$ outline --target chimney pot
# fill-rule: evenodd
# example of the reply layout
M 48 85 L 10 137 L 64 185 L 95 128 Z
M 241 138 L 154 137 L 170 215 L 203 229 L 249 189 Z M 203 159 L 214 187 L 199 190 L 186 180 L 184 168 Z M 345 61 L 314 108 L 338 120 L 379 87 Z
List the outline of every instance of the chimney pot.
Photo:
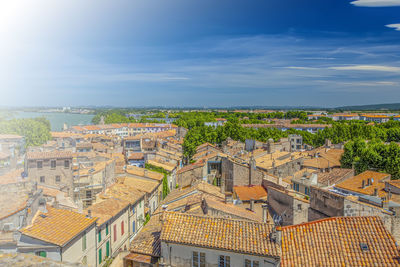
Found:
M 264 204 L 262 204 L 263 214 L 263 223 L 270 223 L 268 209 L 268 204 L 266 203 Z
M 365 187 L 365 180 L 362 180 L 362 189 L 366 188 Z
M 86 218 L 87 217 L 88 218 L 92 218 L 91 211 L 92 210 L 88 209 L 87 214 Z
M 253 211 L 254 211 L 254 199 L 251 199 L 250 202 L 250 210 Z

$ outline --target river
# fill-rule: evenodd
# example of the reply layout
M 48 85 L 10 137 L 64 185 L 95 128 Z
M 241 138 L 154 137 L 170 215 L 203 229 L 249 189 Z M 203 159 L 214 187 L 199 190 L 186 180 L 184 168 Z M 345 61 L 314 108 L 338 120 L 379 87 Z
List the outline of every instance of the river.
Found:
M 91 124 L 91 121 L 94 115 L 83 114 L 65 113 L 60 113 L 56 112 L 52 113 L 44 112 L 20 112 L 12 114 L 14 118 L 29 118 L 44 117 L 50 121 L 51 125 L 51 131 L 61 131 L 65 122 L 68 127 L 76 125 L 86 125 Z

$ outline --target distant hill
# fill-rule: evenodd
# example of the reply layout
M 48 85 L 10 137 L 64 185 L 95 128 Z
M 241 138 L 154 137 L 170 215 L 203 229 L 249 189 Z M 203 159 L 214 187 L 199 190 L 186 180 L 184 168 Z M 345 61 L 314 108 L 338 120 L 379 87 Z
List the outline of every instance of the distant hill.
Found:
M 357 110 L 364 111 L 369 110 L 367 111 L 378 110 L 400 110 L 400 103 L 392 103 L 388 104 L 376 104 L 364 105 L 348 106 L 338 107 L 334 109 L 336 110 Z

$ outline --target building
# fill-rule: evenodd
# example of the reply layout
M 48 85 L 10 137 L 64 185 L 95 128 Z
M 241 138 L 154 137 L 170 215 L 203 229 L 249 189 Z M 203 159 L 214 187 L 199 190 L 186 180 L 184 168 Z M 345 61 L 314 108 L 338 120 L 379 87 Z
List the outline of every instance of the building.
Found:
M 162 185 L 160 182 L 138 178 L 132 177 L 120 177 L 122 178 L 118 178 L 118 183 L 124 184 L 130 187 L 132 187 L 136 189 L 145 193 L 145 207 L 147 207 L 148 211 L 150 214 L 154 212 L 157 209 L 162 198 Z M 145 213 L 147 213 L 146 210 Z
M 334 121 L 349 120 L 359 120 L 360 118 L 360 116 L 358 114 L 354 113 L 334 113 L 336 114 L 329 115 L 327 116 L 333 119 Z
M 161 243 L 161 253 L 160 264 L 171 266 L 238 266 L 279 266 L 281 253 L 279 245 L 273 239 L 269 237 L 273 229 L 273 225 L 243 220 L 237 220 L 221 218 L 215 218 L 171 212 L 164 212 L 162 215 L 162 226 L 160 239 Z M 229 242 L 223 241 L 229 238 Z
M 306 222 L 308 221 L 309 197 L 306 195 L 289 189 L 285 189 L 280 186 L 276 185 L 270 185 L 266 187 L 268 196 L 267 201 L 271 213 L 275 222 L 281 225 L 291 225 Z
M 60 190 L 68 193 L 68 195 L 72 196 L 74 187 L 73 182 L 72 159 L 72 153 L 67 151 L 58 151 L 54 151 L 46 152 L 27 152 L 25 159 L 25 172 L 28 176 L 28 180 L 34 181 L 38 183 L 38 185 L 44 185 L 51 186 Z
M 102 193 L 98 195 L 100 201 L 105 199 L 112 198 L 118 199 L 126 201 L 130 203 L 129 214 L 129 234 L 131 239 L 140 231 L 145 221 L 145 192 L 140 191 L 132 187 L 122 184 L 116 183 L 106 189 L 105 193 Z
M 369 121 L 369 122 L 384 123 L 389 121 L 390 120 L 390 116 L 382 114 L 361 114 L 360 116 L 360 120 Z
M 313 221 L 329 217 L 346 216 L 376 216 L 380 217 L 387 230 L 391 233 L 394 238 L 398 241 L 400 240 L 400 204 L 390 201 L 382 201 L 378 198 L 374 199 L 370 197 L 344 196 L 334 192 L 315 187 L 311 187 L 310 206 L 308 215 L 309 215 L 308 221 Z
M 342 182 L 335 185 L 334 189 L 338 192 L 346 195 L 367 196 L 386 197 L 387 193 L 384 189 L 385 189 L 385 182 L 390 181 L 390 174 L 382 173 L 371 171 L 366 171 Z
M 313 267 L 322 266 L 399 266 L 399 252 L 394 239 L 386 229 L 379 217 L 334 217 L 296 225 L 282 227 L 282 253 L 281 266 L 309 266 Z
M 95 203 L 89 207 L 85 213 L 97 217 L 96 226 L 97 266 L 103 266 L 108 258 L 116 256 L 120 251 L 125 250 L 129 247 L 129 240 L 131 231 L 129 229 L 130 225 L 129 214 L 130 203 L 127 201 L 113 198 L 109 198 L 99 202 Z
M 81 263 L 87 265 L 96 266 L 96 231 L 95 226 L 97 218 L 93 218 L 76 212 L 54 208 L 49 206 L 45 207 L 36 214 L 31 224 L 20 230 L 21 236 L 18 242 L 18 252 L 25 253 L 30 253 L 57 261 L 76 263 Z
M 142 168 L 146 167 L 145 166 L 145 154 L 141 152 L 131 152 L 127 154 L 127 161 L 128 165 L 134 166 Z
M 328 172 L 336 168 L 340 168 L 341 166 L 340 160 L 342 155 L 343 155 L 344 151 L 343 149 L 318 148 L 314 150 L 307 153 L 312 158 L 304 159 L 302 164 L 302 168 L 306 168 L 316 170 L 320 172 Z
M 0 175 L 4 174 L 4 173 L 17 167 L 18 164 L 20 164 L 20 158 L 25 152 L 25 142 L 24 137 L 18 135 L 6 134 L 0 134 Z

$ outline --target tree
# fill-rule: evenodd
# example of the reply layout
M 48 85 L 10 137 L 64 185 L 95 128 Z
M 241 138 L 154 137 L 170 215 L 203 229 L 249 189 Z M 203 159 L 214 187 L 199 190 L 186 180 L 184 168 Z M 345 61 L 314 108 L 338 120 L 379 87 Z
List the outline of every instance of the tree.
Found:
M 162 190 L 163 198 L 164 200 L 166 196 L 170 193 L 170 189 L 168 185 L 168 181 L 167 176 L 165 173 L 163 178 L 162 185 Z

